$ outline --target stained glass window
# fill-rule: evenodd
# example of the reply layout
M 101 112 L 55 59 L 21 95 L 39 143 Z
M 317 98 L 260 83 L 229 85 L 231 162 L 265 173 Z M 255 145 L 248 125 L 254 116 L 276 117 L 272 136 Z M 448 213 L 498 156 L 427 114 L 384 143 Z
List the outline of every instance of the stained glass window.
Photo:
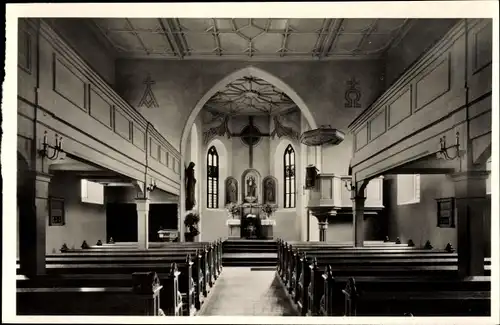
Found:
M 211 208 L 213 209 L 218 208 L 218 203 L 219 189 L 218 185 L 219 181 L 219 159 L 218 154 L 216 149 L 213 145 L 209 150 L 207 156 L 207 208 Z
M 285 197 L 284 198 L 284 208 L 296 208 L 296 192 L 295 169 L 295 153 L 293 147 L 289 144 L 285 151 L 284 156 L 284 181 L 285 185 L 284 192 Z

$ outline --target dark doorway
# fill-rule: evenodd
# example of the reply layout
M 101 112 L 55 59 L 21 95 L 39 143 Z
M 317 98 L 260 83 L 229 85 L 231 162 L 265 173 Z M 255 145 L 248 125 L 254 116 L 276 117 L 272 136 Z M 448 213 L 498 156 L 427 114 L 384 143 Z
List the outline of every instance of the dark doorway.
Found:
M 178 228 L 177 211 L 177 204 L 164 204 L 154 203 L 149 205 L 149 241 L 152 242 L 160 241 L 157 231 L 161 229 L 167 230 L 175 230 Z
M 108 203 L 106 207 L 106 225 L 107 241 L 112 236 L 115 242 L 137 242 L 137 211 L 135 203 Z

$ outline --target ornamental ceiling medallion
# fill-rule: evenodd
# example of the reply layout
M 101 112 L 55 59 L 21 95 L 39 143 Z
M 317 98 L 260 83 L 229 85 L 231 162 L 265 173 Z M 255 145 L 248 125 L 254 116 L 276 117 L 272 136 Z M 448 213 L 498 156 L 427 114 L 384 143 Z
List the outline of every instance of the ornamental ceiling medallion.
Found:
M 281 115 L 298 109 L 294 102 L 281 90 L 264 80 L 260 78 L 249 75 L 238 79 L 231 82 L 209 99 L 203 108 L 213 113 L 223 113 L 231 116 L 242 115 Z

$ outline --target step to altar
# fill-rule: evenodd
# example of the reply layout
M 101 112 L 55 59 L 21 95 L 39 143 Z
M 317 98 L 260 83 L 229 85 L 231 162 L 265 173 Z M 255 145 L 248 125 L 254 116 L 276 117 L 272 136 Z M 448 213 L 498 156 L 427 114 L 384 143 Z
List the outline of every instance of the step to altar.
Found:
M 228 240 L 223 243 L 223 251 L 222 262 L 223 266 L 235 266 L 258 267 L 274 267 L 277 263 L 277 242 L 273 240 L 253 240 L 243 239 L 237 240 Z

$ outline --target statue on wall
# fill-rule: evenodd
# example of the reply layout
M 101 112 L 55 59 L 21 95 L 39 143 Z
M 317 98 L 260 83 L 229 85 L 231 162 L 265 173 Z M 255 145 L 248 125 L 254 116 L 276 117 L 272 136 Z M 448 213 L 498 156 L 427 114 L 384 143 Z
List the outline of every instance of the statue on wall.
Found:
M 271 176 L 269 176 L 264 179 L 263 185 L 264 187 L 264 203 L 275 204 L 276 204 L 276 180 Z
M 260 175 L 258 171 L 254 169 L 248 169 L 243 173 L 242 178 L 242 194 L 243 202 L 250 203 L 255 203 L 259 201 L 259 195 L 261 192 L 260 188 L 262 185 L 262 181 Z
M 249 176 L 251 177 L 247 178 L 247 197 L 256 197 L 256 184 L 255 179 L 253 176 Z
M 186 196 L 185 205 L 186 211 L 190 210 L 194 207 L 196 203 L 195 198 L 195 186 L 196 182 L 195 175 L 195 169 L 194 171 L 195 164 L 191 161 L 189 165 L 185 170 L 185 176 Z
M 237 180 L 232 177 L 228 177 L 226 180 L 226 204 L 233 203 L 237 203 L 238 193 L 238 189 Z

